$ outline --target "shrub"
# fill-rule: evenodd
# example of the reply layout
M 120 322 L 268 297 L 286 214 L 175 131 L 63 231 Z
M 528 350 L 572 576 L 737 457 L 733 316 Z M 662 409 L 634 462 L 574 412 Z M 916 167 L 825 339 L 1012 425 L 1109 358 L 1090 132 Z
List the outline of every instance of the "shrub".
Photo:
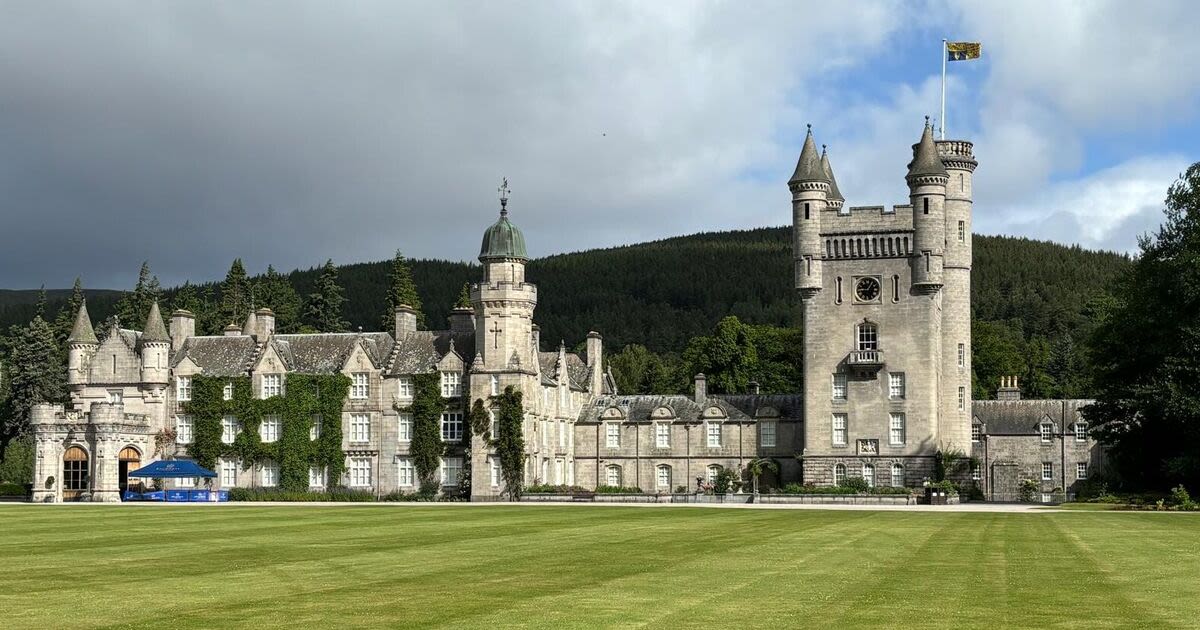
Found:
M 843 487 L 853 490 L 855 492 L 870 492 L 871 487 L 865 479 L 861 477 L 848 477 L 843 484 Z
M 581 494 L 591 492 L 581 486 L 573 485 L 534 484 L 524 488 L 523 492 L 527 493 L 542 494 Z
M 387 502 L 436 502 L 438 499 L 437 494 L 423 491 L 405 493 L 400 491 L 395 491 L 383 496 L 380 500 Z
M 641 494 L 642 490 L 637 487 L 611 486 L 603 485 L 596 488 L 595 493 L 602 494 Z
M 337 487 L 321 492 L 290 491 L 274 488 L 236 488 L 230 489 L 230 500 L 241 502 L 264 502 L 277 501 L 300 502 L 323 502 L 327 501 L 346 502 L 372 502 L 377 500 L 374 494 L 368 491 Z
M 912 493 L 911 489 L 903 487 L 875 486 L 861 490 L 856 487 L 838 486 L 817 486 L 810 484 L 804 484 L 790 483 L 779 489 L 773 489 L 774 493 L 789 494 L 834 495 L 872 494 L 879 495 L 906 495 Z
M 8 482 L 0 483 L 0 496 L 9 497 L 24 497 L 26 493 L 25 487 L 21 484 Z
M 1030 503 L 1034 502 L 1034 498 L 1039 489 L 1039 483 L 1031 479 L 1026 479 L 1021 482 L 1019 488 L 1019 500 L 1022 502 Z
M 677 485 L 674 491 L 677 494 L 685 494 L 689 492 L 688 486 L 683 485 Z
M 713 490 L 715 494 L 726 494 L 736 492 L 739 488 L 741 484 L 740 472 L 729 468 L 721 468 L 717 473 L 713 485 Z

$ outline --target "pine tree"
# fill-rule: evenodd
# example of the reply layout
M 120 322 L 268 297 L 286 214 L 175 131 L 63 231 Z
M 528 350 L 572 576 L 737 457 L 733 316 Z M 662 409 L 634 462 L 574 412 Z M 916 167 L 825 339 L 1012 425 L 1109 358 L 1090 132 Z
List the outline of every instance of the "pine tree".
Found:
M 0 420 L 3 424 L 0 434 L 0 460 L 9 442 L 28 430 L 31 410 L 35 404 L 46 402 L 59 402 L 65 398 L 66 372 L 52 327 L 38 315 L 27 326 L 19 331 L 11 350 L 11 368 L 8 375 L 9 381 L 8 412 Z
M 140 269 L 138 280 L 132 292 L 124 294 L 117 303 L 114 310 L 114 316 L 123 327 L 141 327 L 146 321 L 151 305 L 161 297 L 161 287 L 157 278 L 151 274 L 148 262 L 143 262 Z M 111 329 L 112 317 L 110 317 L 97 333 L 104 335 Z
M 342 319 L 342 307 L 345 300 L 342 289 L 338 282 L 338 272 L 331 259 L 326 261 L 314 285 L 314 292 L 308 295 L 305 312 L 305 322 L 318 332 L 340 332 L 345 331 L 349 323 Z
M 468 308 L 472 307 L 470 295 L 470 283 L 468 282 L 463 284 L 458 298 L 455 304 L 455 308 Z
M 233 262 L 220 289 L 221 302 L 219 313 L 222 326 L 230 323 L 239 324 L 246 318 L 250 309 L 250 288 L 245 269 L 240 258 L 236 258 Z
M 65 305 L 57 312 L 53 326 L 56 340 L 60 347 L 65 347 L 65 340 L 69 337 L 74 321 L 75 316 L 84 300 L 84 293 L 81 280 L 78 276 L 75 280 L 71 296 Z
M 301 299 L 286 276 L 278 273 L 270 264 L 265 274 L 254 283 L 254 298 L 257 306 L 270 308 L 275 313 L 277 333 L 293 333 L 299 331 L 300 323 Z
M 382 318 L 382 330 L 390 330 L 394 322 L 394 315 L 396 307 L 403 305 L 407 305 L 416 311 L 418 328 L 425 328 L 425 317 L 422 311 L 422 304 L 412 277 L 411 270 L 401 252 L 397 250 L 391 264 L 388 276 L 389 287 L 386 297 L 386 310 Z

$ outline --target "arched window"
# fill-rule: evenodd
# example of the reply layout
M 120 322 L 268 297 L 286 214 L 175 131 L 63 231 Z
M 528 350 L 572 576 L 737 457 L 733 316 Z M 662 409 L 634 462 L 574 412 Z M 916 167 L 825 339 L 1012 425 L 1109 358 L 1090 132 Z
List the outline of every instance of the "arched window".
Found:
M 835 304 L 842 304 L 842 278 L 837 276 L 835 283 Z
M 90 473 L 89 460 L 87 452 L 79 446 L 72 446 L 65 451 L 63 465 L 63 479 L 64 499 L 76 499 L 84 492 L 89 491 Z
M 718 474 L 721 472 L 722 468 L 720 465 L 713 464 L 708 466 L 706 471 L 707 475 L 706 479 L 710 483 L 715 483 Z
M 864 322 L 858 325 L 857 338 L 857 349 L 861 351 L 868 350 L 878 350 L 879 346 L 877 325 L 869 322 Z
M 909 239 L 906 235 L 903 239 L 903 243 L 902 254 L 908 255 L 907 254 L 909 251 Z
M 608 465 L 606 468 L 605 483 L 609 486 L 618 487 L 622 485 L 622 472 L 620 466 L 614 465 Z
M 833 472 L 835 486 L 840 486 L 844 484 L 846 477 L 846 468 L 844 464 L 836 463 Z
M 665 464 L 661 464 L 656 467 L 656 487 L 670 490 L 672 482 L 672 474 L 671 467 Z
M 897 462 L 891 465 L 891 485 L 894 487 L 904 487 L 904 468 L 902 464 Z
M 871 464 L 863 464 L 862 469 L 862 476 L 869 487 L 874 487 L 875 483 L 875 467 Z

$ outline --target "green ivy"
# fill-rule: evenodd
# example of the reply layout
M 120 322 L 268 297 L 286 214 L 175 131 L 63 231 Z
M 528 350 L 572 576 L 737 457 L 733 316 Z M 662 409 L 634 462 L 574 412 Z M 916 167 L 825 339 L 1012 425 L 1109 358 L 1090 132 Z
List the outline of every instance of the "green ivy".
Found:
M 511 499 L 515 500 L 519 498 L 523 484 L 525 464 L 525 446 L 523 434 L 523 421 L 524 415 L 522 393 L 509 385 L 499 397 L 498 422 L 496 441 L 496 455 L 499 459 L 505 490 Z
M 438 487 L 437 473 L 445 447 L 441 440 L 440 418 L 446 406 L 446 399 L 441 396 L 440 387 L 440 374 L 436 372 L 413 375 L 414 396 L 412 404 L 404 410 L 412 414 L 413 422 L 413 433 L 410 445 L 410 455 L 422 490 L 427 492 Z
M 318 375 L 287 374 L 283 395 L 264 400 L 254 398 L 249 377 L 224 378 L 198 375 L 193 378 L 192 400 L 184 404 L 184 411 L 193 417 L 194 440 L 188 447 L 188 454 L 202 466 L 213 468 L 218 457 L 240 458 L 244 469 L 270 459 L 279 465 L 279 486 L 281 490 L 299 491 L 308 490 L 308 470 L 310 466 L 324 467 L 332 484 L 344 473 L 345 459 L 342 449 L 342 431 L 341 414 L 351 381 L 344 374 Z M 281 423 L 279 440 L 270 444 L 262 444 L 259 431 L 263 416 L 278 415 Z M 221 442 L 221 419 L 227 415 L 237 417 L 242 429 L 231 445 Z M 318 440 L 309 440 L 310 431 L 317 416 L 323 420 Z M 233 383 L 232 400 L 223 400 L 223 390 L 227 383 Z

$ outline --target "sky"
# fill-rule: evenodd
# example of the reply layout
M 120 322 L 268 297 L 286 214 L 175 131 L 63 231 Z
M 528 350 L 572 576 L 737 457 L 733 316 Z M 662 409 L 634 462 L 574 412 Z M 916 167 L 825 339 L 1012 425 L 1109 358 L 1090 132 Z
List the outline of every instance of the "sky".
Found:
M 497 215 L 496 187 L 509 178 L 511 220 L 524 231 L 532 257 L 693 233 L 789 224 L 789 178 L 808 123 L 828 153 L 848 206 L 906 203 L 905 168 L 927 115 L 939 119 L 941 39 L 982 42 L 982 59 L 948 64 L 946 127 L 948 137 L 973 140 L 977 159 L 974 226 L 977 233 L 1015 235 L 1135 253 L 1137 236 L 1159 225 L 1166 189 L 1200 153 L 1200 14 L 1184 1 L 827 2 L 699 1 L 486 2 L 60 2 L 0 3 L 0 288 L 67 287 L 78 275 L 89 288 L 128 288 L 144 259 L 165 285 L 222 278 L 235 256 L 252 272 L 388 259 L 398 248 L 409 258 L 475 259 L 481 234 Z

